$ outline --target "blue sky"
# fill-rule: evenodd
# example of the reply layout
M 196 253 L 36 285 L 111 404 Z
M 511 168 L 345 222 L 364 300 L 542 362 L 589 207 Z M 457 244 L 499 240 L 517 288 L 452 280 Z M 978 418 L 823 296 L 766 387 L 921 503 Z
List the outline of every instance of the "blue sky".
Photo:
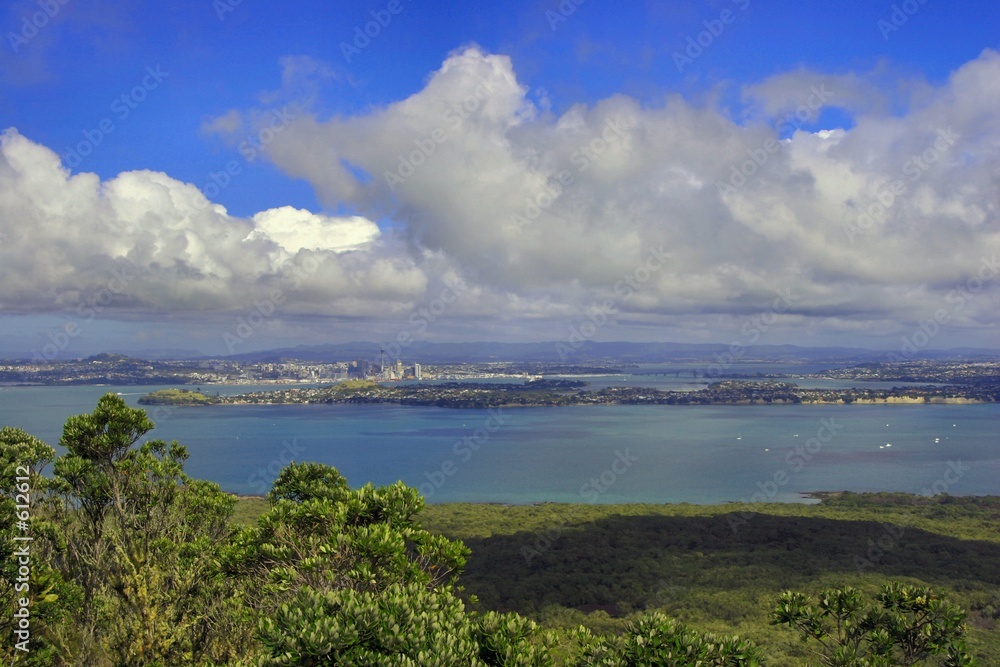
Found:
M 300 2 L 213 0 L 121 3 L 17 0 L 0 13 L 0 131 L 6 131 L 0 185 L 0 354 L 27 354 L 76 324 L 59 358 L 103 350 L 188 349 L 211 353 L 411 333 L 438 340 L 562 340 L 589 321 L 596 340 L 742 341 L 811 344 L 905 345 L 936 313 L 941 323 L 925 346 L 996 345 L 997 288 L 988 269 L 998 242 L 996 76 L 1000 7 L 988 2 L 631 2 Z M 528 227 L 499 232 L 530 200 L 568 169 L 571 181 Z M 414 177 L 394 189 L 385 180 L 438 127 L 445 138 Z M 675 259 L 628 294 L 614 288 L 664 243 Z M 729 173 L 773 137 L 778 142 L 744 188 L 724 192 Z M 464 296 L 421 329 L 413 314 L 435 301 L 450 282 L 465 285 Z M 870 226 L 855 215 L 898 177 L 906 187 Z M 616 118 L 624 129 L 582 169 L 573 149 L 590 144 Z M 951 125 L 959 140 L 941 144 L 932 165 L 902 174 Z M 451 127 L 440 112 L 465 100 L 476 108 Z M 114 270 L 139 266 L 141 275 L 108 294 Z M 784 130 L 815 88 L 827 99 Z M 269 311 L 246 337 L 230 337 L 254 311 Z M 177 203 L 195 188 L 208 199 L 194 214 Z M 775 296 L 792 285 L 802 293 L 771 317 Z M 824 216 L 840 221 L 835 241 L 811 225 Z M 54 251 L 46 237 L 91 240 Z M 762 314 L 775 321 L 766 332 L 746 324 Z M 941 265 L 919 272 L 911 264 L 940 258 Z M 61 157 L 63 173 L 45 157 Z M 829 193 L 814 183 L 840 184 Z

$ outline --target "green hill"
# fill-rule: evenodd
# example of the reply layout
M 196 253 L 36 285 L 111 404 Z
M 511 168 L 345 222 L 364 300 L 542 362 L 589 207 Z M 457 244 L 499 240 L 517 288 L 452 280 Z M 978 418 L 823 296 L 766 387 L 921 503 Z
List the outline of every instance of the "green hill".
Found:
M 219 403 L 219 399 L 209 396 L 198 391 L 183 389 L 177 389 L 172 388 L 154 391 L 141 397 L 137 402 L 141 405 L 160 405 L 183 406 L 193 406 L 210 405 Z

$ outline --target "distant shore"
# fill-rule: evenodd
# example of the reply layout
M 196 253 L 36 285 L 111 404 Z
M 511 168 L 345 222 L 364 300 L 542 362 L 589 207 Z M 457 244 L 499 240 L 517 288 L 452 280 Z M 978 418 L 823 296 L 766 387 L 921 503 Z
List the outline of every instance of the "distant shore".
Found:
M 139 399 L 141 405 L 197 406 L 218 405 L 355 404 L 378 404 L 383 403 L 450 408 L 480 408 L 557 407 L 591 405 L 852 405 L 970 405 L 997 402 L 1000 398 L 1000 385 L 936 385 L 897 387 L 890 389 L 804 389 L 790 382 L 727 380 L 713 383 L 702 389 L 680 391 L 638 387 L 607 387 L 596 390 L 585 390 L 587 383 L 575 380 L 557 379 L 541 379 L 517 383 L 480 383 L 456 382 L 436 384 L 388 385 L 359 380 L 309 388 L 286 388 L 226 396 L 211 396 L 188 389 L 165 389 L 152 392 Z

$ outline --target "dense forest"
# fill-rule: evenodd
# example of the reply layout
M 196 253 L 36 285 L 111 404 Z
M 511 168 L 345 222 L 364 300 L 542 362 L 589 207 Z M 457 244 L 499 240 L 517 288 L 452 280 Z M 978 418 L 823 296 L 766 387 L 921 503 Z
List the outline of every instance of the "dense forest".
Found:
M 266 499 L 239 499 L 183 472 L 188 452 L 180 443 L 145 439 L 154 426 L 143 411 L 108 393 L 91 413 L 69 418 L 59 443 L 65 454 L 15 427 L 0 428 L 0 569 L 0 654 L 5 664 L 102 667 L 235 666 L 446 666 L 833 665 L 852 666 L 1000 664 L 998 568 L 1000 561 L 1000 498 L 828 495 L 817 505 L 689 506 L 425 505 L 417 490 L 401 484 L 352 488 L 333 466 L 294 462 L 281 471 Z

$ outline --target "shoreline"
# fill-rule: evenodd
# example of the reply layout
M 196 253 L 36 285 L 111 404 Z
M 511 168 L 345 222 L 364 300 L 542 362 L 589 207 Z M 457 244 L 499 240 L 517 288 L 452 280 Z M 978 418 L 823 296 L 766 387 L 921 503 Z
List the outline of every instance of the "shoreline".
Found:
M 189 403 L 145 402 L 138 405 L 153 407 L 196 407 L 285 406 L 292 405 L 315 406 L 376 405 L 395 405 L 403 407 L 434 407 L 449 410 L 471 410 L 539 408 L 602 407 L 613 407 L 630 406 L 639 407 L 690 408 L 720 406 L 738 407 L 743 406 L 820 406 L 885 405 L 925 406 L 962 405 L 988 405 L 996 402 L 964 397 L 931 397 L 928 401 L 922 398 L 888 397 L 879 399 L 829 400 L 803 400 L 799 401 L 754 399 L 750 400 L 679 403 L 630 402 L 624 401 L 584 402 L 564 404 L 538 403 L 506 403 L 486 405 L 440 405 L 389 400 L 323 402 L 319 401 L 223 401 L 211 403 Z

